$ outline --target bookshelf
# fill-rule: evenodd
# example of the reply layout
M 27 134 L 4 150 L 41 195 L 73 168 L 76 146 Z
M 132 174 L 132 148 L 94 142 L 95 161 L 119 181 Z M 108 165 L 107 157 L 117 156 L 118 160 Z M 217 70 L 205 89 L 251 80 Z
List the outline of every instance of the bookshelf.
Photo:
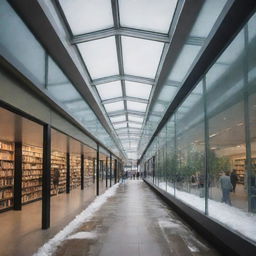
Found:
M 27 145 L 23 145 L 22 148 L 22 167 L 23 171 L 22 178 L 22 203 L 26 203 L 34 201 L 34 200 L 41 199 L 42 195 L 42 161 L 43 161 L 42 157 L 43 155 L 42 148 Z
M 238 159 L 234 159 L 234 167 L 236 170 L 236 172 L 239 178 L 239 183 L 244 184 L 245 176 L 245 160 L 247 159 L 243 158 L 236 158 Z M 255 170 L 256 164 L 256 158 L 251 158 L 251 162 L 253 170 Z
M 0 141 L 0 210 L 7 209 L 13 206 L 13 197 L 14 175 L 14 143 Z
M 85 159 L 84 162 L 84 166 L 85 170 L 84 175 L 85 175 L 84 179 L 84 183 L 85 187 L 87 187 L 93 184 L 93 170 L 94 166 L 93 164 L 93 160 L 87 159 Z
M 55 167 L 56 168 L 59 170 L 60 174 L 59 180 L 58 193 L 62 193 L 66 191 L 66 176 L 67 172 L 66 157 L 66 153 L 55 151 L 53 151 L 51 155 L 51 177 L 53 177 L 54 171 Z M 51 195 L 55 195 L 56 193 L 56 191 L 54 191 L 53 180 L 53 178 L 51 178 Z
M 81 155 L 79 154 L 70 154 L 70 188 L 71 190 L 75 188 L 80 186 L 81 182 Z

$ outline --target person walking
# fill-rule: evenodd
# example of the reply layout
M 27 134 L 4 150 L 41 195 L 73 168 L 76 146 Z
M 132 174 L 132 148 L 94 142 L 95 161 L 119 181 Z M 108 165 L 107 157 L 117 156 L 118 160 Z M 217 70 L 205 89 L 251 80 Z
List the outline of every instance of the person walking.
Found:
M 225 174 L 220 177 L 220 183 L 222 191 L 222 202 L 226 203 L 227 204 L 231 205 L 230 193 L 233 189 L 233 187 L 230 179 L 229 172 L 230 171 L 225 171 Z
M 237 181 L 238 183 L 238 177 L 236 173 L 236 171 L 234 168 L 230 176 L 231 183 L 233 187 L 233 192 L 235 192 Z
M 54 188 L 56 195 L 58 195 L 58 191 L 59 181 L 60 173 L 58 169 L 56 168 L 54 168 L 53 178 L 53 182 Z

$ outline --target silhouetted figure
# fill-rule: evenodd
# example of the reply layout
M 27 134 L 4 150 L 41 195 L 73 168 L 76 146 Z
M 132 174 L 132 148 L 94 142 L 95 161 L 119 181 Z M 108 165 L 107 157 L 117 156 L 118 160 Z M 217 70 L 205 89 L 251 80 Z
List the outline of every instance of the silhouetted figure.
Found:
M 225 171 L 225 175 L 222 175 L 220 178 L 220 183 L 222 191 L 222 202 L 226 203 L 227 204 L 231 205 L 230 194 L 230 193 L 233 189 L 233 186 L 232 186 L 229 174 L 229 171 Z
M 233 187 L 233 192 L 235 192 L 237 181 L 238 183 L 238 177 L 236 173 L 236 171 L 234 168 L 230 176 L 231 183 Z

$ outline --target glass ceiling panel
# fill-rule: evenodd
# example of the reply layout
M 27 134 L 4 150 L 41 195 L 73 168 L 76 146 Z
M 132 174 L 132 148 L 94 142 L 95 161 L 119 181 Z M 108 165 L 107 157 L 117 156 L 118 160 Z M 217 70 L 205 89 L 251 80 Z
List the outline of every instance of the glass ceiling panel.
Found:
M 97 85 L 96 87 L 101 99 L 101 100 L 105 100 L 118 97 L 122 97 L 122 93 L 121 82 L 119 81 L 115 81 L 113 82 Z
M 122 110 L 124 110 L 124 103 L 123 101 L 119 101 L 117 102 L 104 104 L 105 108 L 107 112 L 112 112 Z
M 127 127 L 127 123 L 125 121 L 124 123 L 114 124 L 113 125 L 115 129 L 118 129 Z
M 227 1 L 228 0 L 217 0 L 219 1 L 213 0 L 206 0 L 193 27 L 191 32 L 191 36 L 200 37 L 206 38 L 209 34 L 216 21 L 218 17 L 225 5 Z
M 120 115 L 118 116 L 110 117 L 110 119 L 112 123 L 117 122 L 126 121 L 126 119 L 125 115 Z
M 113 22 L 113 18 L 111 4 L 111 0 L 79 0 L 59 0 L 61 6 L 71 29 L 73 34 L 76 35 L 87 33 L 112 27 L 114 26 Z
M 146 103 L 137 102 L 131 101 L 127 101 L 127 106 L 128 110 L 131 110 L 144 112 L 146 111 L 147 105 Z
M 150 94 L 152 86 L 148 84 L 144 84 L 135 82 L 125 81 L 126 95 L 131 97 L 135 97 L 145 99 L 149 99 Z
M 143 122 L 143 119 L 145 118 L 138 116 L 132 115 L 128 115 L 128 120 L 131 121 L 139 122 Z
M 83 59 L 92 79 L 96 79 L 98 78 L 105 77 L 113 75 L 118 75 L 119 73 L 117 54 L 116 48 L 115 37 L 109 37 L 101 39 L 82 43 L 77 45 L 81 53 Z
M 158 99 L 170 103 L 171 99 L 172 100 L 176 94 L 178 90 L 178 88 L 176 87 L 166 85 L 164 86 L 163 86 L 159 95 Z
M 145 30 L 159 32 L 164 33 L 168 33 L 169 29 L 173 16 L 177 2 L 177 0 L 158 0 L 153 1 L 145 0 L 135 1 L 119 0 L 120 20 L 121 26 L 126 27 L 130 27 Z
M 125 74 L 138 76 L 150 78 L 155 78 L 156 72 L 158 67 L 162 52 L 164 44 L 160 42 L 153 41 L 135 38 L 130 37 L 122 36 L 122 48 L 123 56 L 124 70 Z
M 171 80 L 179 82 L 182 82 L 186 75 L 188 71 L 199 52 L 201 48 L 201 46 L 193 45 L 189 45 L 185 44 L 183 47 L 175 64 L 174 67 L 169 75 L 168 79 Z
M 134 128 L 141 128 L 142 126 L 142 124 L 138 124 L 132 123 L 129 122 L 129 127 Z

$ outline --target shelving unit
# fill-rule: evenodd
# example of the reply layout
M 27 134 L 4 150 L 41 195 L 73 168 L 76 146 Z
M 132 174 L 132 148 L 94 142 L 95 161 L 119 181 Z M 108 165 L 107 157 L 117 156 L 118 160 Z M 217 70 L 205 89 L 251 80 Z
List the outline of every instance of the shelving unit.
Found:
M 80 186 L 81 182 L 81 156 L 78 154 L 70 154 L 70 188 L 71 190 L 76 188 L 76 187 Z
M 14 143 L 0 141 L 0 210 L 7 209 L 13 206 L 13 197 L 14 175 Z
M 59 180 L 58 193 L 62 193 L 66 191 L 66 178 L 67 172 L 66 157 L 66 153 L 55 151 L 53 151 L 51 155 L 51 177 L 53 177 L 54 173 L 54 169 L 56 168 L 59 170 L 60 174 Z M 51 178 L 51 195 L 55 195 L 56 193 L 56 191 L 54 191 L 53 180 L 53 178 Z
M 237 173 L 237 174 L 239 177 L 239 181 L 238 181 L 239 183 L 244 184 L 245 174 L 245 158 L 236 158 L 238 159 L 234 159 L 234 168 L 236 169 Z M 251 161 L 251 162 L 253 169 L 256 167 L 256 158 L 252 158 Z
M 94 166 L 93 164 L 93 160 L 87 159 L 85 159 L 84 162 L 85 173 L 84 182 L 85 187 L 87 187 L 93 184 L 93 170 Z
M 23 171 L 22 178 L 22 203 L 26 203 L 31 202 L 38 199 L 41 199 L 42 195 L 42 161 L 43 161 L 42 157 L 43 155 L 42 148 L 32 146 L 24 145 L 22 147 L 22 167 Z

